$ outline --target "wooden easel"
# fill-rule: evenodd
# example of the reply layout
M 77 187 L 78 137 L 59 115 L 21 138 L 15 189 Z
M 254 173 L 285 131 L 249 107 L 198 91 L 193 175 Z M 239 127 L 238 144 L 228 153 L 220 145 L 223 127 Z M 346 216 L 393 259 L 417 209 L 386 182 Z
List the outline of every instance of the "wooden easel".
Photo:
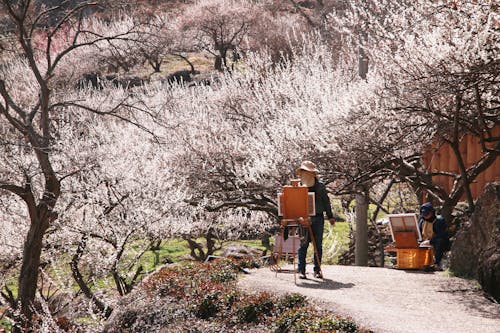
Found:
M 280 272 L 289 272 L 291 271 L 280 267 L 280 261 L 283 254 L 290 255 L 293 259 L 293 267 L 294 279 L 296 283 L 295 257 L 299 256 L 297 252 L 300 246 L 300 239 L 297 245 L 297 239 L 292 239 L 292 250 L 287 248 L 284 252 L 284 233 L 286 228 L 291 231 L 292 237 L 296 234 L 298 228 L 303 228 L 308 234 L 314 249 L 314 254 L 317 260 L 321 274 L 321 264 L 316 244 L 312 230 L 309 215 L 315 215 L 315 211 L 314 192 L 309 193 L 307 187 L 299 185 L 299 180 L 291 180 L 291 185 L 284 186 L 282 191 L 278 196 L 278 207 L 279 215 L 282 216 L 279 235 L 280 243 L 275 251 L 277 256 L 275 265 L 271 269 L 275 270 L 276 274 Z

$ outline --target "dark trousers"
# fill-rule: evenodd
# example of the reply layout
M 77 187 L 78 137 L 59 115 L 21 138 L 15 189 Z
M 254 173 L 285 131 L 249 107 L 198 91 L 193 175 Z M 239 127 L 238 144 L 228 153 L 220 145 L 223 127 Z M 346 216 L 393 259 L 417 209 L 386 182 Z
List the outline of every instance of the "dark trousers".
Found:
M 432 244 L 434 248 L 435 262 L 436 265 L 439 265 L 445 252 L 449 250 L 450 247 L 449 240 L 444 238 L 437 238 L 433 240 Z
M 324 216 L 315 216 L 311 218 L 311 227 L 314 238 L 316 245 L 320 262 L 322 257 L 322 246 L 324 227 Z M 298 251 L 298 270 L 305 273 L 306 263 L 306 256 L 309 244 L 311 238 L 307 232 L 305 243 L 304 241 Z M 314 270 L 315 272 L 320 270 L 320 264 L 317 260 L 316 255 L 314 255 Z

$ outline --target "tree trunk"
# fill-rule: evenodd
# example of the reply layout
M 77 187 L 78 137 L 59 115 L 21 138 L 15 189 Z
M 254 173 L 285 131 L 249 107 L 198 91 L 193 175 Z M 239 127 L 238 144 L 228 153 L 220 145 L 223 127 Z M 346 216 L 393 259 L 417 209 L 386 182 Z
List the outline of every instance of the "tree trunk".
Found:
M 355 266 L 368 266 L 368 235 L 367 228 L 368 206 L 369 200 L 367 194 L 365 190 L 364 190 L 356 195 L 356 226 L 355 249 Z
M 222 63 L 222 69 L 224 70 L 228 70 L 227 61 L 227 49 L 223 49 L 225 50 L 221 50 L 220 52 Z
M 190 67 L 192 75 L 193 73 L 194 75 L 196 71 L 195 70 L 194 64 L 186 57 L 181 54 L 174 54 L 174 55 L 179 57 L 185 61 L 187 62 Z M 217 63 L 217 60 L 216 61 Z
M 37 288 L 38 278 L 38 271 L 40 263 L 43 236 L 48 225 L 48 217 L 46 216 L 39 219 L 33 218 L 31 221 L 31 225 L 24 245 L 22 265 L 19 276 L 18 283 L 18 303 L 21 307 L 21 313 L 24 315 L 23 322 L 29 326 L 34 312 L 33 307 Z
M 384 267 L 385 265 L 384 241 L 382 232 L 381 231 L 377 224 L 377 219 L 379 211 L 382 209 L 387 213 L 390 213 L 384 209 L 382 205 L 389 193 L 394 183 L 394 179 L 391 180 L 378 202 L 374 200 L 369 200 L 374 202 L 377 206 L 372 216 L 371 220 L 373 224 L 377 234 L 378 240 L 378 248 L 380 252 L 380 267 Z M 403 204 L 400 205 L 403 206 Z
M 265 247 L 267 251 L 268 250 L 271 250 L 270 235 L 267 233 L 266 233 L 261 236 L 261 245 Z
M 362 79 L 366 80 L 367 75 L 368 71 L 368 59 L 365 52 L 364 47 L 365 42 L 367 38 L 367 36 L 366 32 L 361 32 L 359 35 L 358 56 L 358 71 L 359 75 Z
M 204 261 L 207 257 L 203 249 L 203 246 L 196 242 L 196 241 L 189 238 L 185 238 L 185 239 L 188 243 L 188 245 L 190 249 L 190 253 L 193 258 L 198 261 Z
M 366 189 L 362 188 L 355 198 L 356 202 L 356 225 L 355 248 L 355 266 L 368 266 L 368 226 L 367 222 L 368 216 L 368 210 L 369 198 Z M 368 61 L 363 46 L 367 34 L 363 32 L 359 34 L 358 57 L 358 73 L 361 78 L 365 80 L 368 72 Z
M 209 229 L 206 236 L 206 242 L 207 250 L 206 257 L 207 257 L 214 254 L 215 249 L 215 244 L 216 244 L 213 233 L 211 229 Z
M 162 63 L 163 62 L 159 61 L 157 62 L 153 65 L 153 69 L 155 73 L 160 73 L 161 71 L 161 65 Z
M 469 207 L 469 212 L 472 212 L 474 209 L 474 203 L 472 195 L 470 188 L 470 182 L 468 178 L 466 167 L 459 148 L 460 144 L 459 135 L 459 117 L 460 111 L 462 107 L 462 95 L 458 94 L 456 97 L 456 108 L 455 112 L 454 121 L 453 138 L 450 144 L 457 160 L 461 177 L 461 185 L 466 195 L 466 197 Z
M 452 200 L 454 199 L 447 197 L 444 201 L 441 207 L 440 215 L 444 218 L 447 224 L 451 223 L 453 209 L 455 206 L 458 200 Z
M 38 205 L 36 204 L 29 179 L 25 184 L 25 188 L 21 193 L 17 193 L 26 202 L 30 218 L 30 227 L 24 244 L 23 253 L 23 259 L 18 281 L 18 301 L 22 316 L 22 324 L 30 328 L 34 309 L 34 303 L 36 294 L 38 279 L 38 273 L 42 248 L 43 238 L 47 229 L 52 221 L 56 219 L 57 215 L 53 209 L 60 194 L 60 184 L 55 176 L 48 159 L 48 154 L 37 152 L 38 159 L 43 168 L 45 174 L 46 188 Z
M 214 69 L 221 72 L 223 71 L 222 66 L 222 58 L 220 56 L 216 56 L 215 59 L 214 65 Z
M 459 144 L 458 140 L 454 141 L 450 144 L 457 160 L 461 177 L 461 185 L 466 195 L 466 197 L 469 207 L 469 212 L 474 211 L 474 202 L 472 194 L 470 187 L 470 182 L 468 178 L 466 167 L 462 156 L 459 149 Z
M 98 299 L 84 280 L 83 276 L 80 271 L 78 266 L 81 257 L 86 246 L 88 236 L 84 235 L 81 240 L 75 253 L 70 264 L 71 269 L 74 280 L 76 281 L 81 290 L 88 299 L 90 299 L 100 312 L 104 314 L 107 319 L 111 314 L 113 309 Z

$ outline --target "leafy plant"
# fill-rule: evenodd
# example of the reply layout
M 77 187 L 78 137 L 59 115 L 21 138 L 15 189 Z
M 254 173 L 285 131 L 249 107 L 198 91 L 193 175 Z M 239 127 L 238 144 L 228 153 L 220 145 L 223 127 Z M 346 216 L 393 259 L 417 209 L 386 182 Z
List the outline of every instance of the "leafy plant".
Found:
M 270 316 L 274 307 L 275 298 L 272 294 L 265 292 L 260 293 L 260 294 L 246 298 L 243 298 L 239 306 L 235 309 L 236 316 L 240 322 L 249 323 L 255 323 L 259 322 L 261 317 Z
M 302 307 L 308 304 L 307 297 L 298 293 L 290 293 L 292 294 L 287 294 L 281 297 L 279 301 L 278 302 L 277 308 L 281 310 L 282 311 L 298 307 Z
M 337 316 L 326 316 L 328 317 L 323 317 L 319 319 L 312 325 L 312 329 L 319 332 L 326 331 L 330 332 L 333 331 L 338 331 L 342 332 L 351 333 L 358 332 L 358 327 L 355 322 L 348 318 L 344 318 Z
M 276 326 L 274 333 L 297 332 L 307 332 L 309 327 L 311 327 L 311 314 L 304 309 L 300 308 L 293 308 L 284 312 L 278 319 L 275 324 Z
M 220 308 L 220 304 L 221 292 L 217 291 L 216 292 L 205 295 L 202 299 L 199 305 L 195 306 L 194 312 L 197 317 L 203 319 L 207 319 L 212 317 L 216 315 Z

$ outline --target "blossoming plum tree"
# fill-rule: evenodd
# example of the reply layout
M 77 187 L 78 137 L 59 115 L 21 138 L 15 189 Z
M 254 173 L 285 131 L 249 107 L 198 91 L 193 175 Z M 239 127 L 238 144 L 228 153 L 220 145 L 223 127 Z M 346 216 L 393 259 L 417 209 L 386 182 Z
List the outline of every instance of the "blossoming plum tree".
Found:
M 320 166 L 321 176 L 332 194 L 353 194 L 360 183 L 370 184 L 372 200 L 380 204 L 386 190 L 373 185 L 405 181 L 432 191 L 438 198 L 452 205 L 465 186 L 498 155 L 498 138 L 491 134 L 492 125 L 498 124 L 498 99 L 494 93 L 498 74 L 498 37 L 495 33 L 496 16 L 486 0 L 472 4 L 456 2 L 459 11 L 448 5 L 420 1 L 371 1 L 369 6 L 350 4 L 331 15 L 334 32 L 326 36 L 343 36 L 333 44 L 324 43 L 325 35 L 304 33 L 287 51 L 291 55 L 276 62 L 276 52 L 246 55 L 244 70 L 222 74 L 211 86 L 197 85 L 190 87 L 152 83 L 132 90 L 103 84 L 101 91 L 85 87 L 75 88 L 79 78 L 117 50 L 134 50 L 153 30 L 137 30 L 136 21 L 123 17 L 110 24 L 77 16 L 91 3 L 82 3 L 71 9 L 58 6 L 40 13 L 20 3 L 2 2 L 14 29 L 1 53 L 0 108 L 0 211 L 2 215 L 0 247 L 2 302 L 9 304 L 18 329 L 30 323 L 33 314 L 43 308 L 35 301 L 40 274 L 47 276 L 49 270 L 64 272 L 63 265 L 90 302 L 93 312 L 109 314 L 117 300 L 96 287 L 98 280 L 111 277 L 118 296 L 129 292 L 145 272 L 138 261 L 154 242 L 166 237 L 181 237 L 189 241 L 193 256 L 203 260 L 217 248 L 216 239 L 232 239 L 270 231 L 277 223 L 276 192 L 291 179 L 300 160 L 312 159 Z M 229 65 L 223 59 L 229 51 L 247 42 L 248 49 L 259 50 L 258 33 L 268 30 L 290 31 L 283 22 L 251 4 L 206 1 L 193 5 L 191 18 L 202 18 L 188 27 L 195 29 L 201 42 L 221 59 L 221 68 Z M 458 185 L 449 197 L 430 182 L 418 162 L 424 145 L 436 136 L 454 145 L 464 130 L 474 133 L 484 144 L 485 156 L 477 165 L 454 176 Z M 370 61 L 370 71 L 365 80 L 358 77 L 354 42 L 343 44 L 351 36 L 357 44 L 362 31 L 363 48 Z M 72 287 L 62 275 L 50 277 L 73 296 Z M 17 298 L 9 286 L 11 274 L 19 274 Z M 211 7 L 215 11 L 208 19 L 199 9 Z M 60 24 L 49 21 L 49 13 L 59 13 Z M 199 237 L 207 238 L 204 247 L 195 240 Z M 268 23 L 259 25 L 256 20 L 265 17 Z M 268 40 L 282 39 L 273 34 Z M 346 47 L 333 50 L 331 45 Z M 17 47 L 7 54 L 10 45 Z
M 190 40 L 194 42 L 200 50 L 205 50 L 215 56 L 215 61 L 214 68 L 220 71 L 228 69 L 228 56 L 231 51 L 234 57 L 237 53 L 237 49 L 253 24 L 259 12 L 255 10 L 259 7 L 244 1 L 208 0 L 202 1 L 198 1 L 192 6 L 188 7 L 182 18 L 182 25 L 183 29 L 192 33 Z
M 343 11 L 338 11 L 331 16 L 338 30 L 352 37 L 353 43 L 347 44 L 350 49 L 359 44 L 360 36 L 363 42 L 361 46 L 369 57 L 371 70 L 381 76 L 386 86 L 379 94 L 385 105 L 384 109 L 393 112 L 393 119 L 400 119 L 394 129 L 400 133 L 414 133 L 419 135 L 414 138 L 422 143 L 416 155 L 392 160 L 384 164 L 394 171 L 400 178 L 410 182 L 417 188 L 422 188 L 443 204 L 443 214 L 448 217 L 459 199 L 465 192 L 471 212 L 474 206 L 469 187 L 470 182 L 495 161 L 499 151 L 498 136 L 494 134 L 493 128 L 498 125 L 498 99 L 495 95 L 495 83 L 500 71 L 498 56 L 499 37 L 497 31 L 498 13 L 491 1 L 466 2 L 460 1 L 430 3 L 423 1 L 370 1 L 350 5 Z M 453 179 L 454 185 L 451 193 L 447 193 L 437 184 L 431 182 L 432 171 L 425 171 L 420 165 L 420 154 L 431 141 L 446 143 L 452 147 L 459 167 L 456 173 L 445 173 Z M 482 147 L 483 154 L 480 160 L 467 169 L 458 145 L 465 132 L 475 136 Z
M 80 77 L 83 66 L 73 66 L 83 60 L 87 50 L 116 39 L 126 41 L 133 33 L 133 27 L 122 25 L 123 31 L 109 30 L 93 30 L 93 22 L 83 18 L 85 10 L 97 4 L 93 2 L 82 2 L 72 6 L 60 5 L 40 10 L 31 2 L 20 2 L 2 1 L 1 9 L 7 13 L 14 29 L 11 35 L 15 49 L 11 50 L 8 63 L 4 62 L 1 69 L 0 92 L 2 99 L 0 106 L 0 120 L 2 131 L 8 135 L 2 137 L 2 155 L 6 157 L 1 159 L 0 189 L 16 195 L 26 206 L 26 211 L 20 213 L 30 220 L 28 225 L 20 229 L 26 231 L 21 257 L 21 265 L 17 284 L 18 294 L 15 299 L 10 293 L 7 298 L 20 315 L 17 322 L 22 326 L 30 325 L 35 308 L 35 300 L 42 248 L 45 235 L 59 215 L 56 207 L 61 195 L 63 181 L 86 167 L 80 163 L 73 164 L 68 162 L 78 160 L 78 154 L 72 156 L 65 143 L 65 132 L 68 128 L 85 136 L 85 129 L 78 130 L 76 126 L 86 126 L 74 119 L 73 109 L 79 109 L 97 115 L 106 115 L 134 123 L 133 116 L 139 109 L 125 103 L 129 98 L 128 93 L 95 96 L 91 99 L 80 100 L 77 96 L 68 93 L 70 79 Z M 17 204 L 12 209 L 16 210 Z

